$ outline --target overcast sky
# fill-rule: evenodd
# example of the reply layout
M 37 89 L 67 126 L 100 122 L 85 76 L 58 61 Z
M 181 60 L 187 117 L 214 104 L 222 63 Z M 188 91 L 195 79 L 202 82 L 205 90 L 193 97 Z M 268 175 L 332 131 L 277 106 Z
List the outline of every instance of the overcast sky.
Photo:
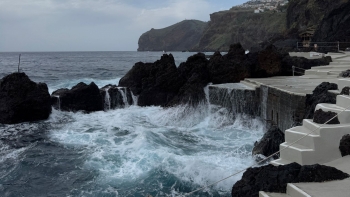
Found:
M 248 0 L 0 0 L 0 51 L 115 51 L 136 51 L 138 47 L 137 42 L 141 34 L 153 28 L 157 29 L 166 27 L 186 19 L 196 19 L 208 22 L 210 13 L 222 10 L 226 10 L 237 4 L 241 4 Z

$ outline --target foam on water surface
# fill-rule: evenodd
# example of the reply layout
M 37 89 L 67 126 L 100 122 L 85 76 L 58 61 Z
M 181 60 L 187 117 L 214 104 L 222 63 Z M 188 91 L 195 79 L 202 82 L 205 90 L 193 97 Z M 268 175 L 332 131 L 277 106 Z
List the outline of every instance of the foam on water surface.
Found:
M 124 188 L 129 188 L 137 194 L 145 195 L 147 193 L 170 195 L 175 192 L 183 193 L 211 183 L 223 178 L 250 165 L 254 162 L 251 153 L 254 142 L 260 138 L 263 132 L 263 126 L 259 120 L 243 121 L 244 117 L 238 117 L 235 121 L 228 117 L 228 112 L 222 109 L 214 113 L 208 113 L 208 105 L 203 105 L 198 108 L 193 108 L 186 106 L 164 109 L 160 107 L 148 107 L 144 108 L 133 106 L 128 108 L 88 114 L 70 114 L 73 121 L 50 132 L 50 138 L 55 141 L 72 147 L 84 147 L 89 154 L 82 168 L 98 171 L 99 175 L 96 182 L 103 185 L 109 185 L 117 190 L 120 196 L 128 196 Z M 211 196 L 219 193 L 228 194 L 234 182 L 238 180 L 239 176 L 227 180 L 218 184 L 211 189 L 207 190 L 205 194 Z M 62 112 L 55 111 L 57 117 L 66 115 Z

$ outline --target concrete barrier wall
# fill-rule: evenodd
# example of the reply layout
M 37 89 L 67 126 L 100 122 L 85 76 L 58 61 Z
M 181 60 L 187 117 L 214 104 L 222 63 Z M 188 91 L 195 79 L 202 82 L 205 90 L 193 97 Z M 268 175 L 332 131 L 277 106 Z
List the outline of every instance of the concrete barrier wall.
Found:
M 271 121 L 276 124 L 283 131 L 292 127 L 296 126 L 301 125 L 305 112 L 305 102 L 306 96 L 297 95 L 295 94 L 286 92 L 279 89 L 274 88 L 262 85 L 260 87 L 261 100 L 260 100 L 262 107 L 261 112 L 261 116 L 263 119 Z
M 244 114 L 254 116 L 260 116 L 260 92 L 259 88 L 255 89 L 248 88 L 243 90 L 240 86 L 236 88 L 232 87 L 228 88 L 226 87 L 218 86 L 212 85 L 214 86 L 209 86 L 209 99 L 210 103 L 215 105 L 219 105 L 228 109 L 230 113 L 237 114 Z
M 224 86 L 209 86 L 209 100 L 211 104 L 219 105 L 228 109 L 232 113 L 237 114 L 239 113 L 259 117 L 267 122 L 271 122 L 275 124 L 283 131 L 295 126 L 301 125 L 305 112 L 305 102 L 306 96 L 298 95 L 263 85 L 255 89 L 241 89 L 242 86 L 237 84 L 237 86 L 230 86 L 229 88 Z

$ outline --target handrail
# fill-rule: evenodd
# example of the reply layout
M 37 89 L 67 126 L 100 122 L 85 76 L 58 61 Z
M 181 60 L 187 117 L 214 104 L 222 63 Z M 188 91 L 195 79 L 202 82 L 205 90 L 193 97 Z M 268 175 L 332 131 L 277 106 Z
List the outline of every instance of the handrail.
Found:
M 295 74 L 293 73 L 304 74 L 306 73 L 303 73 L 295 71 L 296 67 L 297 68 L 301 70 L 306 71 L 305 69 L 299 67 L 293 66 L 292 67 L 293 76 L 295 76 Z

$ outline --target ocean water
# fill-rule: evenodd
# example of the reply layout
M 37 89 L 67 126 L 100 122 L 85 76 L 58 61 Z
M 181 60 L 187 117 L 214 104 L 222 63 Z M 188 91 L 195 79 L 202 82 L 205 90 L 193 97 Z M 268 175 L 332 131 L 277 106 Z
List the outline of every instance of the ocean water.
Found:
M 171 108 L 130 106 L 125 108 L 87 114 L 66 112 L 54 110 L 48 120 L 31 123 L 24 123 L 13 125 L 0 125 L 0 196 L 79 196 L 96 197 L 159 196 L 168 196 L 177 197 L 214 182 L 245 168 L 254 163 L 254 158 L 250 155 L 254 142 L 263 137 L 264 125 L 260 120 L 237 114 L 235 120 L 226 109 L 211 105 L 206 101 L 196 108 L 185 106 Z M 22 53 L 21 69 L 34 81 L 47 83 L 51 92 L 59 88 L 70 88 L 82 81 L 88 83 L 93 81 L 100 87 L 109 84 L 118 84 L 119 79 L 138 61 L 152 62 L 160 58 L 163 53 L 151 52 L 52 52 L 48 53 Z M 230 196 L 231 186 L 242 177 L 238 175 L 191 196 Z M 18 53 L 0 53 L 0 78 L 17 70 Z M 176 53 L 173 54 L 178 65 L 194 53 Z

